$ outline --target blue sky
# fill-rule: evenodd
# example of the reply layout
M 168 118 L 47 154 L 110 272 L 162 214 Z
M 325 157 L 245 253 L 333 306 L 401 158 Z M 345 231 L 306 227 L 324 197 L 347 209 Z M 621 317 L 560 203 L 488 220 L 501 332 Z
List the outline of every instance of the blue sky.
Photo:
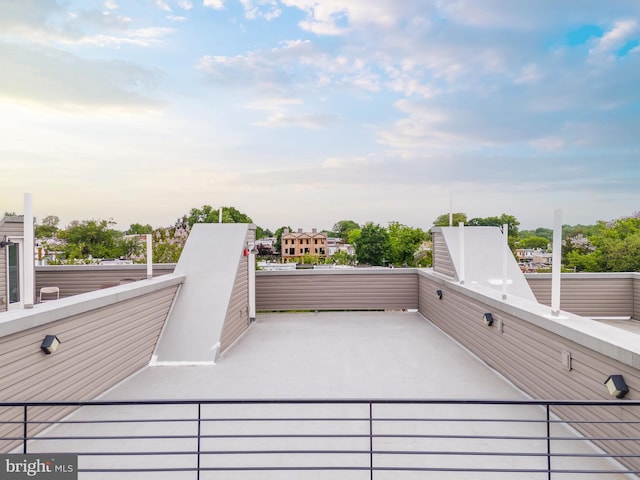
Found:
M 22 212 L 23 191 L 33 193 L 35 216 L 58 215 L 64 224 L 74 219 L 113 218 L 122 229 L 135 222 L 167 227 L 190 209 L 207 204 L 236 206 L 263 227 L 328 228 L 342 219 L 385 224 L 391 220 L 427 229 L 450 205 L 472 217 L 515 214 L 524 229 L 552 225 L 554 209 L 562 209 L 564 223 L 596 223 L 640 211 L 640 2 L 633 0 L 596 1 L 410 0 L 170 0 L 106 1 L 0 0 L 0 205 L 1 210 Z

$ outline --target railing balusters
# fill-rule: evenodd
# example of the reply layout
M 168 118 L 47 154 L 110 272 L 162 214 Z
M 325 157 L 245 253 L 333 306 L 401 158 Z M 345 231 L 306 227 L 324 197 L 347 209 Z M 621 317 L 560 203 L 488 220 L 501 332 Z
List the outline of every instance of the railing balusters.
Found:
M 196 475 L 197 480 L 200 480 L 201 464 L 201 408 L 202 404 L 198 402 L 197 409 L 198 414 L 197 425 L 197 477 Z
M 373 480 L 373 411 L 372 402 L 369 402 L 369 456 L 370 476 L 370 480 Z
M 546 429 L 547 443 L 547 472 L 548 480 L 551 480 L 551 439 L 550 416 L 550 406 L 547 402 L 546 407 Z
M 392 399 L 354 400 L 219 400 L 52 402 L 0 402 L 0 408 L 22 408 L 22 416 L 0 424 L 11 424 L 12 437 L 0 437 L 0 441 L 26 453 L 30 451 L 47 452 L 47 442 L 52 442 L 52 452 L 81 449 L 83 478 L 99 472 L 122 473 L 123 480 L 132 472 L 188 472 L 189 478 L 201 479 L 201 472 L 231 471 L 339 471 L 348 476 L 353 471 L 369 472 L 370 480 L 374 479 L 376 471 L 545 474 L 548 480 L 564 474 L 582 474 L 581 478 L 599 478 L 640 473 L 640 453 L 634 453 L 640 445 L 640 401 L 592 401 L 410 400 Z M 48 421 L 37 415 L 30 419 L 34 407 L 128 406 L 127 405 L 196 406 L 174 418 L 159 414 L 157 418 L 108 417 L 100 421 L 71 416 Z M 401 405 L 436 405 L 454 407 L 474 405 L 528 406 L 545 409 L 545 415 L 495 416 L 438 415 L 436 408 L 420 415 L 406 414 Z M 550 410 L 557 406 L 617 408 L 624 406 L 629 418 L 618 418 L 616 409 L 610 420 L 599 413 L 597 417 L 562 419 Z M 291 413 L 271 415 L 245 409 L 239 416 L 225 416 L 220 409 L 205 409 L 205 405 L 276 405 L 289 405 Z M 302 406 L 330 405 L 335 408 L 326 414 L 316 414 L 296 408 Z M 104 468 L 90 467 L 92 459 L 107 456 L 130 460 L 107 462 Z M 103 433 L 97 428 L 103 424 L 111 431 L 111 425 L 123 425 L 122 434 Z M 207 422 L 219 422 L 229 425 L 244 425 L 239 428 L 203 428 Z M 486 460 L 475 463 L 474 458 L 511 458 L 505 462 L 498 461 L 485 468 Z M 164 447 L 127 449 L 126 445 L 151 445 L 155 441 L 163 442 Z M 305 439 L 323 440 L 322 446 L 305 447 Z M 601 450 L 583 450 L 581 443 L 596 444 Z M 145 425 L 155 426 L 167 424 L 154 433 L 145 430 Z M 459 431 L 457 425 L 474 425 L 471 429 Z M 162 457 L 173 458 L 166 463 L 151 461 Z M 435 427 L 414 429 L 420 423 Z M 230 440 L 217 448 L 215 441 Z M 341 405 L 356 409 L 342 412 Z M 506 424 L 516 424 L 512 429 L 504 430 Z M 83 425 L 87 425 L 85 433 L 78 434 Z M 265 443 L 270 439 L 285 444 Z M 250 457 L 248 464 L 237 460 Z M 621 433 L 609 436 L 613 428 Z M 171 426 L 184 425 L 185 431 Z M 546 441 L 546 451 L 539 446 Z M 555 422 L 564 428 L 553 428 Z M 397 425 L 390 430 L 384 425 Z M 626 434 L 618 429 L 623 424 Z M 485 424 L 488 430 L 479 430 Z M 336 458 L 348 459 L 344 463 Z
M 28 439 L 28 404 L 24 404 L 23 411 L 23 453 L 26 454 L 28 449 L 27 445 Z

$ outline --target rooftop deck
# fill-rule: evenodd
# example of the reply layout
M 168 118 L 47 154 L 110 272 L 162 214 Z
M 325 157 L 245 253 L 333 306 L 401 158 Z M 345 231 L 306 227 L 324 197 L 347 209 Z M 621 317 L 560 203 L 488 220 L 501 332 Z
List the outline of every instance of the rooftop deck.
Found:
M 145 368 L 100 397 L 101 401 L 146 400 L 312 399 L 316 400 L 423 399 L 481 399 L 524 400 L 528 397 L 416 312 L 328 312 L 320 313 L 259 315 L 254 325 L 212 366 L 158 366 Z M 378 468 L 412 468 L 437 467 L 510 469 L 509 479 L 545 479 L 544 468 L 544 409 L 531 405 L 381 405 L 374 405 L 377 416 L 398 418 L 407 417 L 500 419 L 501 423 L 492 426 L 492 436 L 525 438 L 521 441 L 479 438 L 463 440 L 448 438 L 425 440 L 388 438 L 379 440 L 379 449 L 403 450 L 412 449 L 487 451 L 539 453 L 537 457 L 467 455 L 452 457 L 386 456 L 377 454 L 374 462 Z M 207 439 L 208 448 L 218 451 L 242 448 L 254 451 L 253 455 L 217 455 L 204 464 L 210 467 L 277 468 L 301 465 L 346 466 L 357 468 L 368 460 L 361 454 L 333 455 L 305 454 L 257 455 L 255 450 L 290 449 L 367 449 L 367 438 L 317 439 L 277 439 L 225 440 Z M 320 415 L 344 419 L 310 427 L 314 434 L 330 431 L 332 435 L 366 434 L 366 406 L 355 404 L 319 405 L 242 405 L 204 406 L 204 412 L 217 417 L 314 417 Z M 138 441 L 78 440 L 37 440 L 30 442 L 29 451 L 85 452 L 138 451 L 153 448 L 169 451 L 193 450 L 193 440 L 150 440 L 142 444 Z M 163 418 L 194 418 L 194 405 L 167 405 L 147 406 L 123 405 L 108 407 L 83 407 L 71 416 L 71 420 Z M 194 458 L 177 455 L 143 457 L 123 456 L 81 456 L 79 468 L 194 468 Z M 258 478 L 262 479 L 313 478 L 369 479 L 371 471 L 363 470 L 297 471 L 202 471 L 199 478 Z M 50 429 L 44 437 L 109 435 L 131 433 L 131 426 L 69 424 Z M 482 435 L 487 424 L 481 424 L 432 421 L 427 427 L 429 435 Z M 195 425 L 155 424 L 135 425 L 135 435 L 194 435 Z M 554 468 L 611 469 L 613 464 L 607 459 L 588 458 L 554 459 Z M 300 433 L 309 429 L 301 422 L 272 421 L 257 427 L 258 433 Z M 417 420 L 399 424 L 376 424 L 377 433 L 424 433 L 424 425 Z M 556 453 L 568 451 L 582 455 L 598 453 L 589 443 L 565 441 L 555 447 Z M 496 478 L 496 472 L 440 471 L 436 478 Z M 424 478 L 425 471 L 378 471 L 374 479 Z M 245 433 L 247 424 L 206 426 L 207 433 Z M 117 477 L 113 472 L 85 474 L 80 478 L 150 478 L 148 474 L 127 472 Z M 153 478 L 196 479 L 193 471 L 154 472 Z M 575 435 L 564 425 L 553 425 L 553 434 L 564 437 Z M 503 423 L 508 418 L 542 421 L 542 423 Z M 585 474 L 564 473 L 562 479 L 583 479 Z M 344 420 L 345 416 L 365 419 L 359 426 Z M 620 479 L 629 477 L 609 474 L 607 478 Z

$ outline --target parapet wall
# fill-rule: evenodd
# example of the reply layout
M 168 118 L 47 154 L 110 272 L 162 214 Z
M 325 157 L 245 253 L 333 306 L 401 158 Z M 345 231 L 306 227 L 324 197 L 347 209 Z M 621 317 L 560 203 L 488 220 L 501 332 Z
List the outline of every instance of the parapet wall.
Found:
M 172 274 L 161 278 L 143 281 L 37 305 L 33 308 L 7 312 L 0 315 L 0 370 L 2 377 L 0 401 L 80 401 L 93 399 L 148 364 L 160 333 L 177 291 L 185 277 Z M 0 414 L 0 422 L 4 437 L 22 436 L 22 425 L 3 423 L 22 419 L 22 410 L 4 409 Z M 34 409 L 30 421 L 37 422 L 40 413 L 49 420 L 61 418 L 70 411 L 51 407 L 49 411 Z M 39 348 L 46 335 L 56 335 L 61 343 L 56 352 L 47 355 Z M 8 451 L 13 445 L 4 441 L 0 446 L 0 451 Z M 38 425 L 30 426 L 30 435 L 38 432 Z M 17 435 L 12 435 L 5 429 L 16 429 Z

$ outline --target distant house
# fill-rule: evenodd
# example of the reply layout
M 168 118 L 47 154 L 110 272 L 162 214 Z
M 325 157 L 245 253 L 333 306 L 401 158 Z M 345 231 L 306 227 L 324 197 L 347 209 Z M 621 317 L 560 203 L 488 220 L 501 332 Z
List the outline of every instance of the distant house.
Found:
M 295 260 L 307 255 L 317 256 L 323 258 L 328 258 L 327 238 L 326 234 L 317 232 L 315 228 L 310 232 L 305 232 L 301 229 L 294 233 L 290 232 L 286 228 L 283 232 L 281 242 L 281 255 L 284 262 Z
M 272 255 L 276 253 L 276 247 L 275 245 L 277 240 L 276 237 L 264 237 L 256 240 L 255 245 L 260 255 Z
M 332 256 L 336 253 L 341 251 L 345 252 L 350 255 L 355 255 L 355 249 L 353 245 L 349 244 L 343 242 L 341 238 L 329 237 L 327 240 L 328 255 Z

